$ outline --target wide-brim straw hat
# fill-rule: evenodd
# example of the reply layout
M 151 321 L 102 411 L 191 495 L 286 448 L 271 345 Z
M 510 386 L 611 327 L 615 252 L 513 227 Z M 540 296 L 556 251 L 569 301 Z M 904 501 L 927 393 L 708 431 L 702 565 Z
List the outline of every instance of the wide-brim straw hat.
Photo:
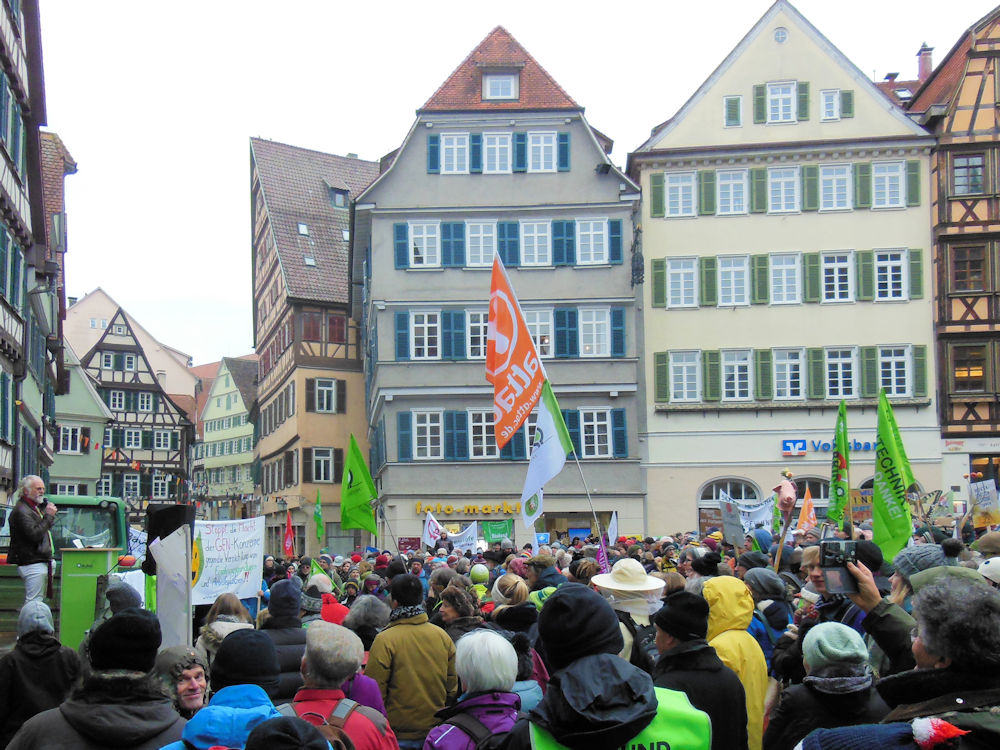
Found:
M 625 591 L 655 592 L 661 590 L 665 585 L 665 581 L 661 579 L 647 575 L 642 565 L 636 560 L 632 558 L 625 558 L 616 562 L 610 573 L 594 575 L 590 580 L 592 584 L 601 588 Z

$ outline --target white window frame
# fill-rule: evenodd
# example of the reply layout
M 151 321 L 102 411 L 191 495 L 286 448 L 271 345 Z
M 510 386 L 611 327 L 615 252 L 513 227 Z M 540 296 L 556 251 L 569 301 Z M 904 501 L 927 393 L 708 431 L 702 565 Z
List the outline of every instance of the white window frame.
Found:
M 551 221 L 546 221 L 519 222 L 520 234 L 520 267 L 541 266 L 552 266 Z
M 912 347 L 908 345 L 883 345 L 878 347 L 878 374 L 880 387 L 885 389 L 887 397 L 910 397 L 912 393 Z M 889 387 L 886 384 L 886 373 L 884 369 L 887 365 L 891 368 Z M 903 388 L 898 387 L 898 377 L 900 367 L 902 368 Z
M 701 367 L 701 352 L 697 350 L 669 351 L 670 403 L 687 403 L 700 402 L 702 398 Z M 690 394 L 693 389 L 693 395 Z
M 440 267 L 441 260 L 440 241 L 440 222 L 410 222 L 408 228 L 409 246 L 408 250 L 410 267 L 417 268 L 433 268 Z
M 491 267 L 497 246 L 497 224 L 495 220 L 488 222 L 466 222 L 466 267 Z
M 805 350 L 801 348 L 778 348 L 773 350 L 772 365 L 773 399 L 780 401 L 792 401 L 806 399 L 806 357 Z M 793 388 L 797 379 L 797 393 Z M 793 368 L 797 369 L 797 373 L 793 374 Z
M 527 137 L 528 162 L 527 167 L 528 173 L 556 173 L 558 166 L 556 149 L 557 135 L 556 131 L 541 131 L 539 132 L 528 132 Z
M 312 450 L 312 481 L 315 483 L 334 483 L 334 449 L 329 447 L 314 447 Z
M 579 219 L 575 220 L 576 230 L 576 265 L 592 265 L 607 264 L 609 243 L 608 230 L 608 222 L 607 218 L 595 219 Z
M 56 483 L 56 495 L 63 496 L 77 496 L 78 485 L 74 483 Z
M 337 413 L 336 409 L 337 383 L 335 379 L 329 378 L 316 378 L 314 382 L 314 387 L 315 401 L 314 405 L 316 413 Z
M 101 369 L 108 370 L 114 370 L 114 352 L 101 352 Z
M 821 304 L 835 304 L 850 303 L 855 301 L 855 259 L 853 250 L 823 252 L 820 257 L 820 268 Z M 839 296 L 843 280 L 837 280 L 837 296 L 831 297 L 827 296 L 826 276 L 828 267 L 836 270 L 842 268 L 846 269 L 845 274 L 846 278 L 847 296 L 843 297 Z M 828 264 L 828 259 L 838 258 L 846 255 L 846 260 Z
M 113 481 L 111 473 L 102 473 L 95 486 L 95 495 L 105 497 L 111 495 L 113 491 Z
M 113 410 L 124 410 L 125 398 L 125 392 L 121 390 L 111 390 L 109 394 L 109 408 Z
M 144 412 L 151 412 L 153 409 L 153 393 L 145 391 L 140 391 L 137 395 L 137 411 Z
M 499 458 L 500 453 L 496 443 L 494 429 L 494 413 L 490 410 L 471 410 L 467 412 L 469 428 L 468 433 L 468 455 L 471 460 L 482 460 Z
M 158 473 L 153 475 L 152 484 L 152 497 L 155 499 L 167 499 L 169 496 L 169 480 L 167 476 L 163 474 Z
M 664 182 L 665 200 L 665 217 L 670 218 L 693 217 L 697 215 L 697 177 L 695 171 L 666 173 Z
M 68 454 L 77 454 L 81 453 L 81 427 L 70 425 L 60 425 L 59 449 L 59 453 Z
M 743 96 L 739 95 L 723 96 L 723 115 L 722 119 L 724 128 L 733 128 L 742 127 L 743 108 L 742 103 Z M 739 111 L 738 121 L 734 124 L 730 124 L 727 120 L 728 102 L 735 99 L 738 103 L 738 113 Z
M 522 311 L 527 326 L 540 358 L 550 358 L 554 356 L 554 329 L 553 325 L 554 313 L 552 308 L 529 308 Z
M 493 133 L 487 132 L 483 134 L 483 174 L 510 174 L 512 170 L 512 137 L 510 132 Z
M 774 253 L 769 256 L 769 278 L 770 304 L 777 305 L 797 304 L 801 303 L 802 289 L 801 264 L 801 253 Z M 777 297 L 776 290 L 782 289 L 781 299 Z M 789 288 L 793 290 L 792 294 L 787 293 Z
M 488 310 L 466 310 L 466 317 L 467 351 L 469 359 L 485 359 L 487 346 Z
M 754 391 L 753 355 L 750 349 L 721 350 L 721 401 L 726 402 L 745 402 L 753 399 Z M 733 377 L 734 388 L 731 395 L 727 395 L 727 372 Z M 745 394 L 741 393 L 742 389 L 739 386 L 740 381 L 745 379 L 741 376 L 741 368 L 745 368 L 745 378 L 746 390 Z
M 611 333 L 610 308 L 605 307 L 585 307 L 578 310 L 579 342 L 579 354 L 580 358 L 601 357 L 609 357 Z
M 454 174 L 469 174 L 469 133 L 440 133 L 440 148 L 441 152 L 440 165 L 440 171 L 441 175 Z
M 841 100 L 841 93 L 840 89 L 825 89 L 820 91 L 820 119 L 825 122 L 838 121 L 841 119 L 841 112 L 840 108 Z
M 717 283 L 718 307 L 731 307 L 746 306 L 750 304 L 750 291 L 749 256 L 743 255 L 739 256 L 719 256 L 717 263 Z M 742 278 L 742 295 L 737 294 L 740 280 Z M 726 289 L 727 279 L 731 288 Z
M 123 495 L 126 497 L 138 497 L 141 492 L 140 474 L 131 472 L 123 474 Z
M 439 460 L 444 458 L 443 416 L 441 411 L 412 411 L 413 428 L 412 435 L 412 455 L 415 460 Z M 423 448 L 421 444 L 422 438 L 424 442 Z M 436 451 L 434 445 L 436 441 Z
M 856 398 L 859 391 L 859 382 L 858 353 L 856 347 L 831 347 L 824 350 L 824 373 L 827 399 L 845 399 Z M 833 362 L 839 363 L 848 362 L 850 369 L 850 389 L 845 388 L 845 379 L 842 365 L 838 364 L 836 375 L 832 369 Z M 831 354 L 836 354 L 836 358 L 831 360 Z M 837 384 L 836 388 L 832 386 L 835 380 Z M 845 359 L 844 353 L 849 354 Z
M 908 300 L 909 273 L 908 251 L 904 248 L 873 249 L 874 283 L 874 302 L 896 302 Z M 883 294 L 883 286 L 891 292 L 894 285 L 899 293 L 893 294 Z
M 716 170 L 716 199 L 717 215 L 723 216 L 730 215 L 747 215 L 749 207 L 749 172 L 745 169 L 738 169 L 734 170 Z
M 823 212 L 851 210 L 853 206 L 853 187 L 852 168 L 850 164 L 819 165 L 819 210 Z M 827 200 L 828 192 L 831 200 Z
M 766 119 L 768 124 L 788 124 L 797 122 L 797 81 L 779 81 L 766 84 Z
M 125 449 L 142 449 L 142 430 L 135 428 L 125 428 L 123 433 L 122 444 Z
M 156 450 L 171 450 L 172 434 L 172 430 L 153 430 L 153 448 Z
M 121 324 L 115 324 L 112 331 L 112 335 L 127 335 L 127 330 L 125 325 Z M 106 324 L 102 327 L 106 328 Z
M 799 212 L 801 207 L 800 170 L 798 166 L 768 167 L 767 180 L 768 214 L 795 213 Z M 774 192 L 775 188 L 780 188 L 780 200 L 776 202 Z
M 903 161 L 872 162 L 872 209 L 889 209 L 905 207 L 906 199 L 905 164 Z M 896 199 L 892 201 L 893 183 L 895 183 Z
M 482 95 L 484 100 L 493 101 L 515 101 L 519 99 L 519 75 L 515 73 L 483 73 L 483 90 Z M 493 84 L 500 84 L 496 89 Z
M 131 372 L 135 372 L 137 368 L 137 356 L 133 353 L 124 353 L 123 362 L 124 371 Z
M 602 408 L 585 408 L 579 409 L 580 421 L 581 458 L 610 458 L 613 454 L 613 439 L 610 409 Z
M 683 258 L 667 258 L 667 309 L 698 308 L 699 292 L 698 280 L 699 268 L 697 257 L 685 257 Z
M 411 359 L 418 360 L 439 360 L 441 356 L 441 324 L 439 311 L 410 311 L 410 347 Z M 423 334 L 424 343 L 418 349 L 418 330 Z M 434 338 L 433 353 L 428 353 L 431 347 L 427 340 L 432 334 Z

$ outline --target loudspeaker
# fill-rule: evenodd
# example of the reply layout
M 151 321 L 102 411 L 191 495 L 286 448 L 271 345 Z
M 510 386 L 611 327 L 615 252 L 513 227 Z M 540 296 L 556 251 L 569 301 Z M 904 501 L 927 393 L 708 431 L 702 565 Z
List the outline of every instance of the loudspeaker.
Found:
M 149 551 L 149 543 L 157 538 L 165 538 L 185 524 L 189 525 L 191 529 L 191 539 L 194 539 L 195 504 L 181 505 L 169 503 L 150 503 L 147 507 L 146 524 L 147 542 L 146 555 L 141 567 L 144 573 L 151 575 L 156 575 L 156 563 Z

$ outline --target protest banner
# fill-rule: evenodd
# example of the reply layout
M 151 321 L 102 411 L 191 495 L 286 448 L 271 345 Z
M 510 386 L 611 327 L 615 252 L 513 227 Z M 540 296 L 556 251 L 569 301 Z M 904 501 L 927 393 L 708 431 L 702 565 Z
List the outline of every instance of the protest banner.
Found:
M 998 494 L 996 485 L 993 479 L 989 479 L 982 481 L 969 483 L 970 498 L 974 507 L 973 516 L 974 527 L 980 528 L 1000 523 L 1000 503 L 998 503 Z
M 399 551 L 405 554 L 410 554 L 419 551 L 421 548 L 421 541 L 420 537 L 408 536 L 402 536 L 397 539 Z
M 221 593 L 233 593 L 240 599 L 254 598 L 260 589 L 264 536 L 264 517 L 225 521 L 196 521 L 193 560 L 194 580 L 192 584 L 192 605 L 212 604 Z
M 449 537 L 453 544 L 455 550 L 463 552 L 467 550 L 475 551 L 477 547 L 478 533 L 478 526 L 476 521 L 473 521 L 464 529 L 459 533 Z
M 164 647 L 183 645 L 192 646 L 192 624 L 191 617 L 192 591 L 189 583 L 192 567 L 190 528 L 185 524 L 163 539 L 157 537 L 150 545 L 150 553 L 157 563 L 156 590 L 157 617 L 160 623 L 162 643 Z M 258 567 L 261 560 L 258 555 Z
M 486 542 L 490 544 L 497 542 L 501 542 L 504 538 L 513 539 L 513 519 L 509 519 L 502 521 L 484 521 L 480 522 L 483 536 Z
M 735 503 L 730 500 L 718 500 L 722 519 L 722 524 L 725 543 L 738 548 L 742 547 L 745 537 L 745 533 L 742 522 L 740 512 Z

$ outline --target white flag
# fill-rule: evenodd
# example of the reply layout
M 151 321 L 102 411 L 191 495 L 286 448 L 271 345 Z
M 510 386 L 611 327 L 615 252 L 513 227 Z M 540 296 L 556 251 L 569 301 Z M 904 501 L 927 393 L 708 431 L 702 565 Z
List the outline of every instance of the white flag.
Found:
M 429 511 L 427 511 L 422 539 L 423 544 L 431 547 L 435 547 L 438 539 L 439 539 L 443 530 L 441 526 Z
M 543 486 L 560 472 L 565 463 L 566 455 L 573 450 L 573 444 L 558 405 L 547 379 L 535 409 L 536 418 L 529 465 L 521 498 L 522 515 L 525 525 L 532 530 L 535 522 L 543 512 Z
M 618 538 L 618 511 L 613 511 L 610 521 L 607 528 L 608 542 L 610 545 L 614 545 Z

